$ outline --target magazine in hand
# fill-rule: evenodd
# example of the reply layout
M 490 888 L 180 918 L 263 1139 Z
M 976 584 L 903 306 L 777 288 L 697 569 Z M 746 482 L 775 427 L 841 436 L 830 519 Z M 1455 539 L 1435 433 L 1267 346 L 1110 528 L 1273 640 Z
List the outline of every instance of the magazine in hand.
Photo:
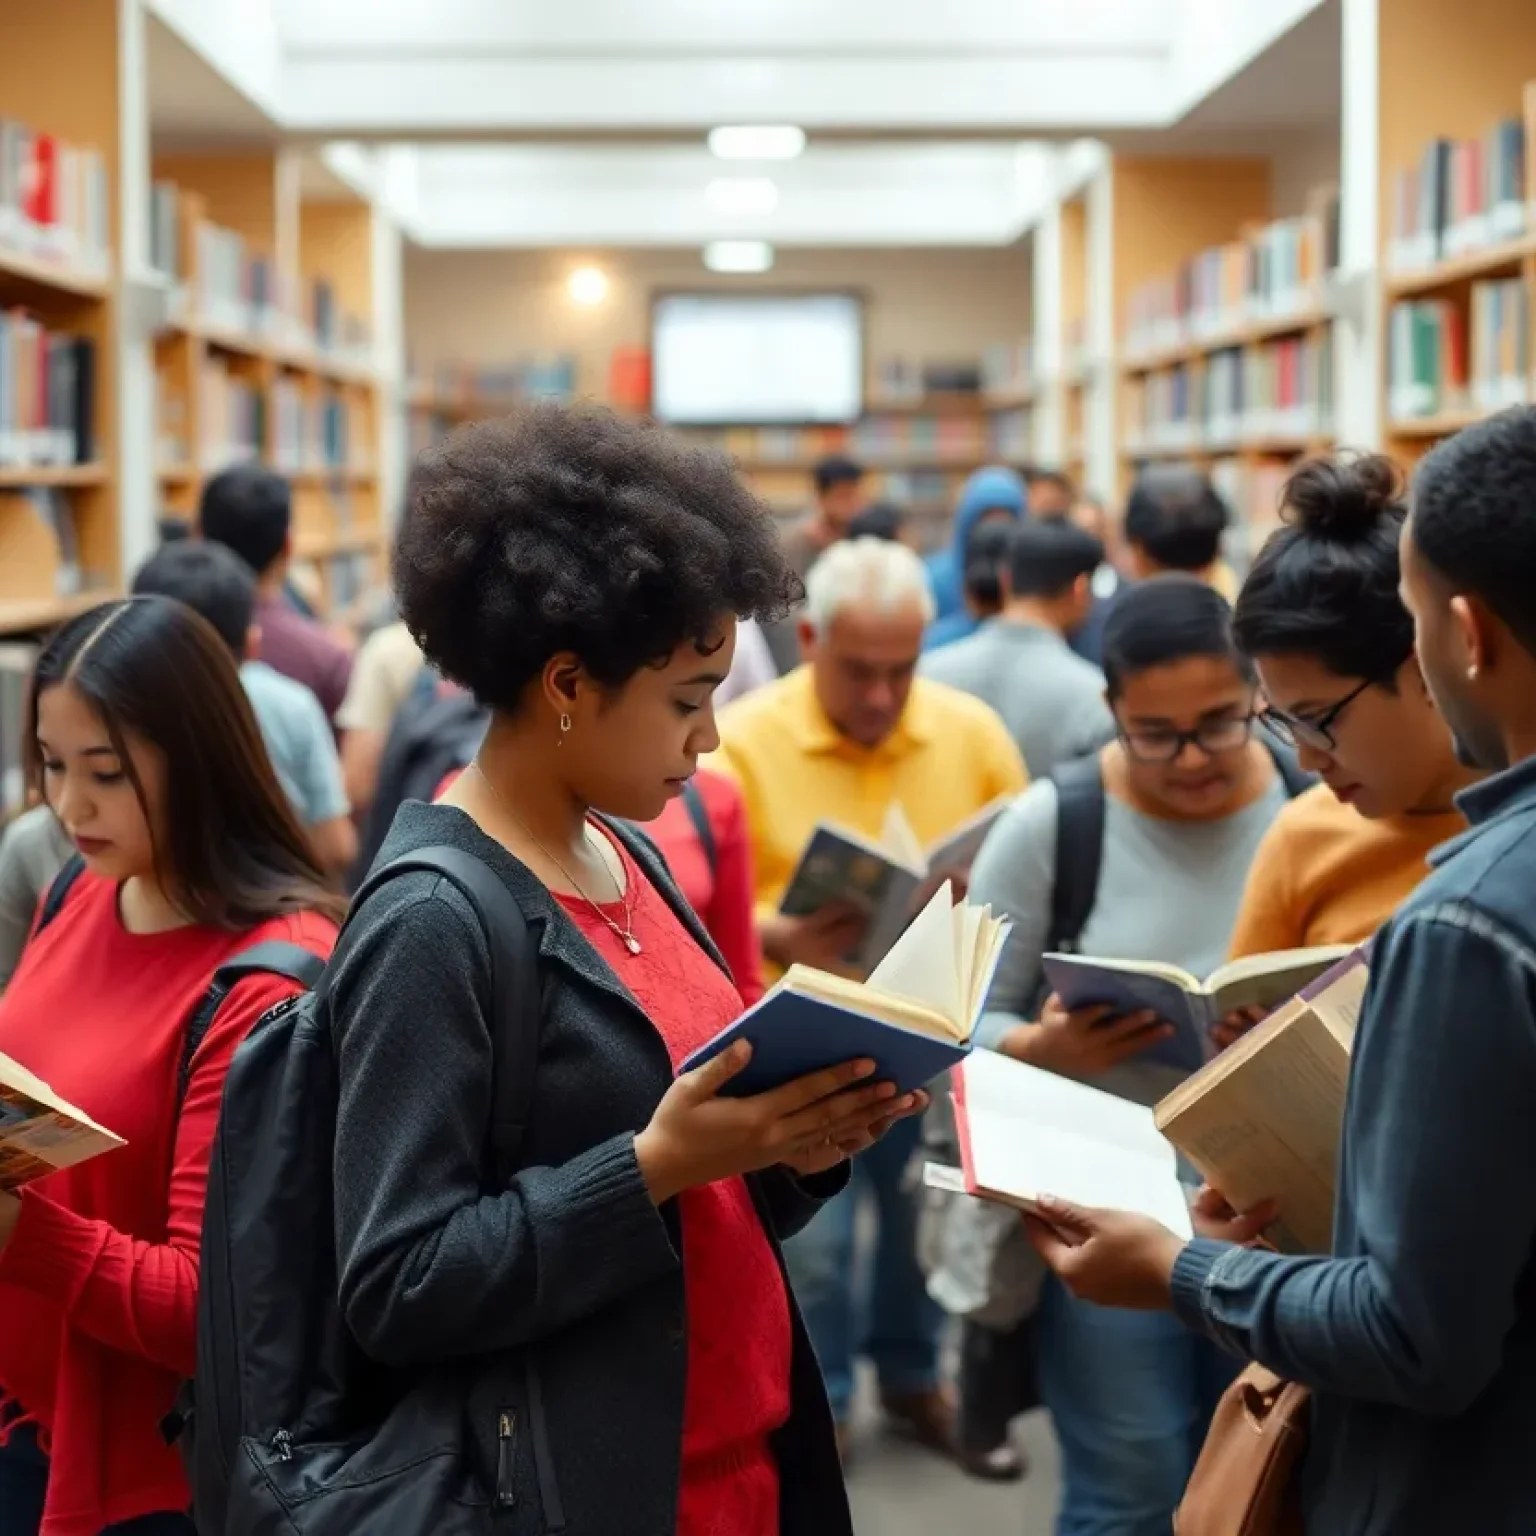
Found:
M 1177 1032 L 1138 1058 L 1196 1072 L 1216 1052 L 1210 1033 L 1219 1022 L 1237 1009 L 1253 1006 L 1269 1011 L 1285 1002 L 1351 952 L 1348 946 L 1326 946 L 1251 956 L 1222 965 L 1203 981 L 1175 966 L 1159 963 L 1048 953 L 1041 962 L 1046 979 L 1068 1010 L 1108 1004 L 1118 1017 L 1148 1009 Z
M 34 1180 L 124 1145 L 124 1141 L 55 1094 L 49 1086 L 13 1059 L 0 1052 L 0 1190 L 13 1191 Z
M 861 973 L 869 973 L 890 949 L 913 914 L 914 901 L 926 881 L 946 876 L 965 877 L 989 831 L 1013 797 L 1007 795 L 994 801 L 938 842 L 924 849 L 898 801 L 890 804 L 879 839 L 873 839 L 833 823 L 820 823 L 814 831 L 785 890 L 779 909 L 788 916 L 807 916 L 833 905 L 846 905 L 865 915 L 868 924 L 858 948 L 848 959 Z
M 865 983 L 804 966 L 794 966 L 754 1007 L 686 1060 L 682 1070 L 692 1070 L 744 1037 L 753 1044 L 752 1061 L 724 1090 L 736 1096 L 759 1093 L 815 1071 L 863 1057 L 877 1062 L 876 1080 L 894 1082 L 901 1093 L 921 1087 L 965 1057 L 1009 928 L 987 908 L 956 901 L 946 881 L 899 938 Z

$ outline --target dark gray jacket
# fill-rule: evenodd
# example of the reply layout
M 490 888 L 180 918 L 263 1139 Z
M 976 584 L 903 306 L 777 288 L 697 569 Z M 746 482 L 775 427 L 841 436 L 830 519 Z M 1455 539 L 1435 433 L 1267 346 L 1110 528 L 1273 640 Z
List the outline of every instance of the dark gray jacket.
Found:
M 633 1144 L 674 1077 L 665 1045 L 634 999 L 533 874 L 454 808 L 405 804 L 384 847 L 384 857 L 437 843 L 472 851 L 500 875 L 520 904 L 539 943 L 544 1003 L 537 1078 L 520 1170 L 503 1196 L 481 1193 L 491 1097 L 490 959 L 477 916 L 454 886 L 426 872 L 403 875 L 382 888 L 353 920 L 330 987 L 341 1083 L 335 1166 L 341 1303 L 348 1323 L 370 1356 L 400 1368 L 472 1361 L 467 1413 L 488 1479 L 495 1472 L 501 1415 L 529 1428 L 513 1442 L 515 1505 L 493 1528 L 514 1534 L 568 1531 L 574 1536 L 674 1536 L 687 1357 L 680 1223 L 675 1201 L 658 1211 L 644 1188 Z M 793 1305 L 792 1416 L 778 1437 L 783 1536 L 851 1536 L 829 1409 L 805 1329 Z M 774 1249 L 846 1181 L 846 1170 L 804 1183 L 782 1169 L 747 1180 Z M 642 833 L 613 827 L 705 951 L 720 958 Z

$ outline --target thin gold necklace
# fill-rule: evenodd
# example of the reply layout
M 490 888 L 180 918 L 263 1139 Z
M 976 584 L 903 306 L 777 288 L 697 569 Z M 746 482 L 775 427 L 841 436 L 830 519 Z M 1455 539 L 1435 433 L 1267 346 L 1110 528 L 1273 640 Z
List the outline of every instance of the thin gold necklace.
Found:
M 631 955 L 640 955 L 643 947 L 634 932 L 631 895 L 626 886 L 621 887 L 618 878 L 609 867 L 606 856 L 603 860 L 605 870 L 613 880 L 617 898 L 623 910 L 624 920 L 622 927 L 612 919 L 599 903 L 590 896 L 579 880 L 570 872 L 553 852 L 546 847 L 476 762 L 472 767 L 500 805 L 516 822 L 533 843 L 570 883 L 596 916 L 612 931 Z

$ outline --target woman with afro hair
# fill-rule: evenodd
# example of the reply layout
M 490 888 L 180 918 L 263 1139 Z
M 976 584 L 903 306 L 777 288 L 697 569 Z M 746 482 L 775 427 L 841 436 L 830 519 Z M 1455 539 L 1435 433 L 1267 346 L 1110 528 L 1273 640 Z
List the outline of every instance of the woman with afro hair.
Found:
M 501 1530 L 735 1536 L 844 1536 L 851 1530 L 831 1422 L 812 1351 L 785 1281 L 779 1245 L 846 1181 L 847 1159 L 926 1101 L 872 1080 L 873 1064 L 855 1061 L 752 1098 L 721 1093 L 746 1057 L 729 1053 L 688 1074 L 678 1064 L 738 1015 L 742 1003 L 721 958 L 647 839 L 630 824 L 654 819 L 717 742 L 711 695 L 730 669 L 738 618 L 778 619 L 800 595 L 767 509 L 740 484 L 727 459 L 601 409 L 541 406 L 459 431 L 420 459 L 393 556 L 399 611 L 430 662 L 490 711 L 481 752 L 436 804 L 402 807 L 381 857 L 448 843 L 484 861 L 516 898 L 538 943 L 542 1017 L 530 1112 L 516 1173 L 503 1188 L 488 1183 L 486 1153 L 492 1097 L 491 962 L 482 925 L 456 887 L 428 873 L 405 873 L 376 889 L 350 923 L 330 988 L 341 1092 L 334 1166 L 341 1305 L 356 1339 L 379 1362 L 418 1369 L 463 1364 L 467 1442 Z

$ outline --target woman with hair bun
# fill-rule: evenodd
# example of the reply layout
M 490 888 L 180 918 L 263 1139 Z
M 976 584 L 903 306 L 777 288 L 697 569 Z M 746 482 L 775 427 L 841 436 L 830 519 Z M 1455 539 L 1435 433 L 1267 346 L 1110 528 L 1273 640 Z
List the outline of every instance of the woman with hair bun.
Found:
M 1476 776 L 1458 761 L 1450 732 L 1433 706 L 1415 655 L 1412 619 L 1399 597 L 1399 539 L 1407 511 L 1402 474 L 1381 454 L 1314 460 L 1294 473 L 1282 493 L 1286 525 L 1265 544 L 1237 599 L 1233 623 L 1237 642 L 1257 666 L 1267 703 L 1263 719 L 1323 781 L 1280 813 L 1255 858 L 1235 932 L 1232 953 L 1242 955 L 1321 944 L 1358 942 L 1370 936 L 1424 877 L 1428 852 L 1465 828 L 1453 797 Z

